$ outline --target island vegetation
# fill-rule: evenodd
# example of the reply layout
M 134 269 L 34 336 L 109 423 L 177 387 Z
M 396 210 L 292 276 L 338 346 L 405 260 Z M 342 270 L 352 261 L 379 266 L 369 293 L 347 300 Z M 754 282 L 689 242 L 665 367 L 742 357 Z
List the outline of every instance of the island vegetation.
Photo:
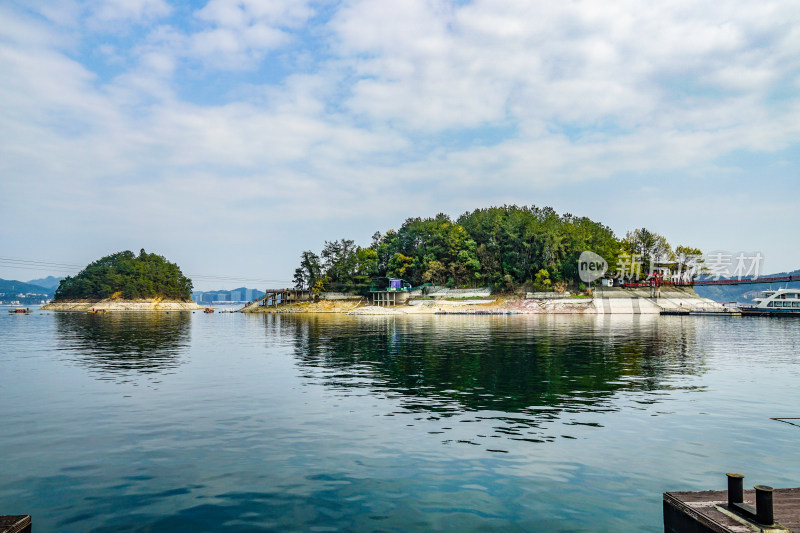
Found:
M 74 300 L 101 300 L 111 298 L 117 298 L 125 300 L 158 299 L 184 301 L 189 301 L 192 289 L 192 281 L 183 274 L 177 265 L 166 260 L 163 256 L 146 252 L 143 248 L 137 257 L 132 251 L 124 251 L 109 255 L 91 263 L 75 276 L 66 278 L 61 281 L 55 293 L 55 301 Z
M 680 253 L 700 253 L 696 248 L 680 246 L 673 250 L 664 237 L 643 228 L 629 232 L 620 240 L 609 227 L 585 217 L 558 213 L 549 207 L 507 205 L 468 211 L 453 221 L 446 213 L 430 218 L 408 218 L 399 229 L 374 233 L 370 246 L 362 247 L 345 238 L 325 242 L 320 255 L 308 249 L 302 253 L 294 278 L 295 287 L 317 291 L 328 290 L 359 292 L 368 289 L 371 279 L 378 277 L 402 278 L 415 287 L 426 283 L 450 287 L 468 287 L 487 286 L 497 291 L 512 291 L 521 288 L 538 290 L 561 289 L 581 286 L 578 274 L 578 258 L 583 251 L 590 250 L 602 256 L 613 269 L 621 253 L 640 254 L 646 262 L 642 269 L 649 269 L 651 257 L 677 260 Z

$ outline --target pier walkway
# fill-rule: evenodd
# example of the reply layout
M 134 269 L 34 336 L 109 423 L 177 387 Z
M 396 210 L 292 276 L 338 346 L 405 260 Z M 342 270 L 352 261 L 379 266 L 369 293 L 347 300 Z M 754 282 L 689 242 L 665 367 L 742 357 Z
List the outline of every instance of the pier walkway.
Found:
M 800 488 L 775 489 L 772 493 L 772 521 L 768 524 L 759 523 L 757 519 L 740 515 L 730 509 L 728 498 L 728 491 L 668 492 L 663 494 L 664 523 L 664 533 L 743 533 L 764 532 L 785 533 L 793 531 L 800 532 Z M 744 490 L 743 495 L 743 506 L 756 508 L 756 490 Z
M 310 290 L 293 289 L 285 288 L 283 289 L 269 289 L 265 291 L 265 296 L 253 302 L 252 302 L 237 310 L 239 312 L 252 310 L 261 307 L 275 307 L 303 301 L 310 301 L 314 298 Z

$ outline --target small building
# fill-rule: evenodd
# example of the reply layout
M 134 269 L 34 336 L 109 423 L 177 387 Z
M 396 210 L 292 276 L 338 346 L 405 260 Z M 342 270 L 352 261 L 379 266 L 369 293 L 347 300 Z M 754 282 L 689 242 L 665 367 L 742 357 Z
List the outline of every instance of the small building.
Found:
M 384 306 L 392 306 L 407 302 L 412 288 L 410 283 L 400 278 L 377 277 L 372 279 L 370 290 L 370 294 L 373 305 Z
M 399 278 L 375 277 L 371 281 L 370 292 L 384 292 L 388 291 L 393 292 L 407 292 L 412 290 L 411 284 L 407 281 Z
M 390 285 L 389 290 L 394 291 L 406 291 L 406 290 L 410 291 L 411 287 L 410 283 L 402 279 L 390 278 Z

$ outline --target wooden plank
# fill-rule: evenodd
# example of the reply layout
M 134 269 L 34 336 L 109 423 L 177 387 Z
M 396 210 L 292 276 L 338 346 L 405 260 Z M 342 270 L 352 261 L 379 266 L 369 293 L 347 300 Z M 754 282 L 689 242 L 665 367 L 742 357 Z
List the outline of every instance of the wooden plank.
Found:
M 11 515 L 9 516 L 0 516 L 0 533 L 14 533 L 31 532 L 31 515 Z
M 753 531 L 779 531 L 771 528 L 754 528 L 755 524 L 749 523 L 740 518 L 734 518 L 727 511 L 727 491 L 701 491 L 697 492 L 667 492 L 663 495 L 665 532 L 670 533 L 753 533 Z M 775 521 L 791 531 L 800 532 L 800 488 L 790 488 L 786 489 L 775 489 L 773 496 L 773 511 Z M 755 490 L 744 490 L 744 503 L 755 507 Z

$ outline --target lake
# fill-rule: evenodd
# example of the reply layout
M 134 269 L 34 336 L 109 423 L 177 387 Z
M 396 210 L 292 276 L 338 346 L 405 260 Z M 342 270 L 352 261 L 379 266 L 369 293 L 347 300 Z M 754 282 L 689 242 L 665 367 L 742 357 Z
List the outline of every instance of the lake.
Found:
M 183 313 L 94 315 L 38 312 L 28 316 L 0 314 L 0 514 L 32 514 L 35 531 L 407 531 L 411 530 L 508 531 L 663 531 L 661 503 L 663 491 L 725 489 L 725 471 L 744 473 L 746 488 L 758 483 L 781 487 L 800 487 L 800 419 L 800 366 L 800 320 L 729 317 L 589 316 L 418 316 L 262 315 Z

